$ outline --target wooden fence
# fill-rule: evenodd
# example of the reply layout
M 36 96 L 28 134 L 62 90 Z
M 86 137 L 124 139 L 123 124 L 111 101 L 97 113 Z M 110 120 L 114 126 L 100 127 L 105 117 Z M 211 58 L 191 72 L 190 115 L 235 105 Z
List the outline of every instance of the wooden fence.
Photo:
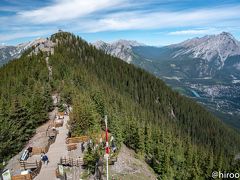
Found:
M 20 161 L 20 165 L 22 169 L 23 168 L 25 170 L 30 169 L 32 171 L 31 174 L 32 179 L 38 175 L 40 171 L 42 166 L 42 162 L 41 161 L 31 162 L 24 161 Z
M 33 147 L 32 150 L 32 155 L 37 155 L 42 153 L 46 153 L 48 150 L 48 146 L 44 147 Z
M 42 162 L 40 160 L 38 167 L 31 172 L 32 178 L 35 178 L 40 172 L 42 166 Z
M 25 169 L 23 170 L 31 169 L 35 169 L 41 166 L 42 164 L 42 162 L 40 161 L 30 162 L 24 161 L 20 161 L 20 164 L 21 168 Z
M 84 164 L 83 159 L 81 158 L 76 159 L 70 158 L 65 158 L 67 157 L 63 158 L 60 158 L 60 164 L 65 165 L 63 166 L 68 166 L 73 167 L 74 166 L 78 167 Z
M 66 140 L 66 144 L 77 143 L 85 142 L 89 140 L 89 137 L 87 136 L 81 136 L 79 137 L 67 138 Z
M 48 142 L 46 146 L 44 147 L 32 147 L 32 155 L 37 155 L 43 153 L 47 153 L 50 147 L 50 145 L 54 143 L 56 139 L 57 134 L 57 130 L 54 136 L 49 136 Z
M 31 174 L 27 174 L 25 175 L 15 175 L 11 177 L 11 180 L 32 180 L 33 179 Z

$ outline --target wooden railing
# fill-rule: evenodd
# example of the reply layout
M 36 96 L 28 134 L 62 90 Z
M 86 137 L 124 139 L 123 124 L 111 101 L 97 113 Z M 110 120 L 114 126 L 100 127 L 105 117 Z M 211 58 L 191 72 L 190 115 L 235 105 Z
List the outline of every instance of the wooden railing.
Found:
M 32 178 L 36 177 L 39 173 L 41 169 L 42 165 L 42 162 L 41 161 L 31 162 L 24 161 L 20 161 L 20 165 L 22 169 L 23 168 L 25 170 L 29 169 L 33 171 L 31 171 L 31 176 Z
M 57 133 L 55 136 L 51 136 L 51 138 L 49 137 L 47 145 L 44 147 L 33 147 L 32 150 L 32 155 L 37 155 L 43 153 L 47 153 L 50 147 L 50 145 L 54 143 L 56 139 L 56 137 Z
M 24 161 L 20 161 L 20 166 L 25 170 L 30 169 L 34 169 L 40 166 L 41 165 L 41 161 L 31 162 Z
M 81 158 L 76 159 L 70 158 L 68 158 L 64 157 L 66 158 L 60 158 L 60 164 L 67 166 L 73 167 L 74 166 L 78 167 L 84 164 L 83 159 Z
M 42 166 L 42 162 L 40 161 L 37 168 L 35 169 L 31 172 L 32 178 L 35 178 L 40 172 Z

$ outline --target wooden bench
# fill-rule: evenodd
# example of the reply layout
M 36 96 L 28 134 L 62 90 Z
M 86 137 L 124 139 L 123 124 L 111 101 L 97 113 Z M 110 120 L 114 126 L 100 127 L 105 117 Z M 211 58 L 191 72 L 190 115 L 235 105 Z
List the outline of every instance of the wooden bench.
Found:
M 24 161 L 20 161 L 20 165 L 22 169 L 23 168 L 25 170 L 29 169 L 29 170 L 33 171 L 30 174 L 32 179 L 31 178 L 30 180 L 31 180 L 37 176 L 38 175 L 40 171 L 42 166 L 42 162 L 41 161 L 31 162 Z M 16 178 L 22 178 L 24 177 L 20 177 L 24 175 L 19 176 L 21 175 L 18 175 Z M 23 180 L 28 180 L 29 180 L 29 179 L 24 179 Z M 18 180 L 21 180 L 22 180 L 23 179 L 21 179 Z
M 41 161 L 30 162 L 26 161 L 20 161 L 20 164 L 21 168 L 25 169 L 23 170 L 31 169 L 31 170 L 35 169 L 39 167 L 41 167 L 42 163 Z

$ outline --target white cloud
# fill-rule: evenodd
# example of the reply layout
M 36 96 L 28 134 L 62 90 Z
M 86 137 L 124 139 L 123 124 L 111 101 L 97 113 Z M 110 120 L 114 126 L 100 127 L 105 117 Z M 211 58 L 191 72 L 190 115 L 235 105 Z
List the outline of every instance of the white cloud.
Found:
M 59 1 L 55 1 L 55 4 L 38 9 L 29 11 L 23 11 L 18 13 L 19 17 L 22 19 L 26 19 L 31 22 L 35 24 L 44 23 L 50 23 L 54 22 L 71 20 L 82 17 L 97 11 L 113 7 L 116 7 L 121 4 L 119 0 L 86 0 L 57 0 Z
M 39 30 L 37 31 L 29 31 L 19 32 L 0 34 L 0 40 L 1 42 L 6 41 L 22 38 L 29 37 L 33 37 L 44 36 L 54 32 L 53 30 Z
M 190 29 L 177 31 L 169 32 L 168 35 L 198 35 L 211 34 L 215 34 L 223 31 L 222 29 L 210 28 L 208 29 Z
M 108 31 L 131 30 L 168 30 L 172 28 L 187 29 L 185 30 L 171 32 L 167 35 L 200 34 L 217 33 L 219 29 L 214 29 L 214 27 L 223 27 L 220 29 L 225 29 L 230 26 L 239 27 L 240 22 L 240 18 L 239 14 L 240 10 L 240 5 L 199 9 L 177 10 L 165 11 L 156 8 L 144 9 L 148 2 L 144 1 L 122 0 L 52 0 L 52 2 L 46 6 L 27 11 L 20 11 L 14 16 L 0 17 L 0 21 L 2 22 L 2 31 L 10 30 L 8 32 L 0 33 L 0 41 L 6 41 L 18 38 L 44 35 L 53 30 L 61 29 L 73 32 L 97 32 Z M 210 27 L 205 29 L 202 27 Z M 44 32 L 40 30 L 44 28 Z M 149 0 L 150 2 L 154 0 Z
M 224 7 L 212 9 L 204 9 L 188 11 L 159 12 L 151 12 L 151 13 L 143 11 L 126 12 L 120 13 L 109 14 L 102 18 L 97 20 L 91 20 L 86 24 L 82 24 L 83 27 L 89 31 L 98 32 L 98 31 L 119 30 L 152 29 L 162 29 L 176 27 L 183 27 L 190 26 L 194 27 L 208 26 L 212 26 L 220 24 L 225 24 L 223 23 L 230 20 L 234 20 L 233 23 L 239 22 L 240 20 L 239 14 L 240 6 L 233 7 Z
M 175 27 L 194 26 L 206 26 L 224 22 L 227 21 L 239 22 L 240 18 L 239 16 L 240 6 L 231 6 L 217 7 L 209 9 L 186 10 L 182 11 L 162 11 L 158 10 L 152 11 L 142 11 L 130 10 L 125 7 L 134 6 L 140 6 L 142 2 L 136 2 L 134 3 L 130 0 L 65 0 L 55 0 L 55 4 L 29 11 L 23 11 L 19 12 L 17 18 L 19 22 L 28 22 L 34 24 L 65 24 L 66 26 L 75 21 L 75 26 L 81 30 L 92 32 L 115 30 L 149 29 L 159 29 Z

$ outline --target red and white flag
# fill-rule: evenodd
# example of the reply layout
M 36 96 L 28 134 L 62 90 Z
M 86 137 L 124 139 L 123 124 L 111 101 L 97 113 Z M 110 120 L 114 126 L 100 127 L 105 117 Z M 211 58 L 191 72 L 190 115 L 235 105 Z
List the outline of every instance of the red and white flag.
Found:
M 108 140 L 108 134 L 107 121 L 107 116 L 105 116 L 105 121 L 106 131 L 105 129 L 106 133 L 106 154 L 110 155 L 108 154 L 110 154 L 110 150 Z
M 110 152 L 110 150 L 108 140 L 108 129 L 106 129 L 106 154 L 109 154 Z

